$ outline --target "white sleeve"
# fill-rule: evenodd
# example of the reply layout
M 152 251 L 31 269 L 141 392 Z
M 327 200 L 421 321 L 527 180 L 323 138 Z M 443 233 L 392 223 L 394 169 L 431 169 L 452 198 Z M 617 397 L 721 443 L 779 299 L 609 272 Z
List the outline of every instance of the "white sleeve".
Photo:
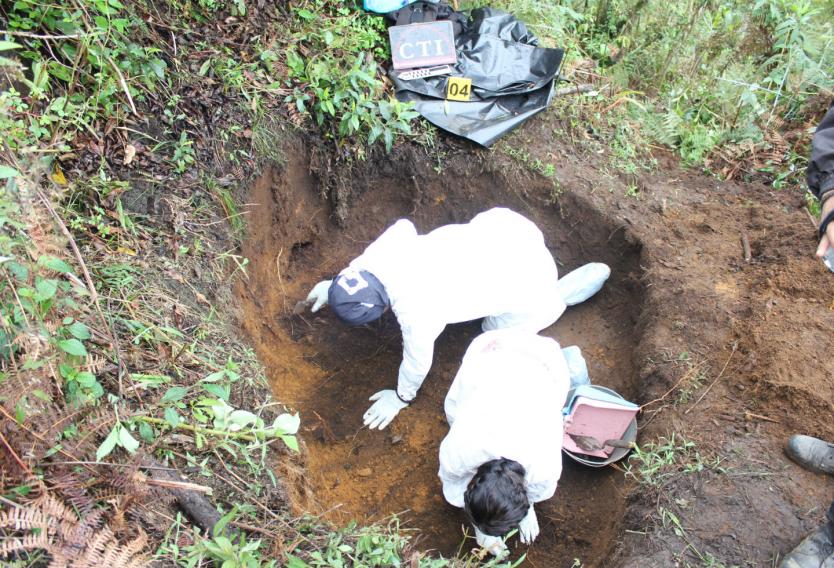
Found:
M 447 437 L 441 444 L 439 459 L 440 466 L 438 474 L 442 483 L 442 489 L 444 497 L 448 503 L 456 507 L 463 508 L 464 504 L 464 495 L 469 482 L 475 473 L 467 469 L 459 452 L 455 451 L 454 441 Z
M 389 264 L 391 258 L 396 258 L 405 253 L 405 244 L 411 241 L 417 236 L 417 232 L 412 222 L 405 219 L 400 219 L 386 230 L 366 248 L 364 252 L 350 263 L 350 267 L 359 270 L 369 270 L 372 274 L 381 262 L 384 266 Z
M 554 495 L 558 482 L 558 478 L 550 477 L 548 478 L 528 481 L 527 486 L 527 492 L 528 500 L 532 503 L 537 503 L 549 499 Z
M 434 342 L 446 325 L 439 324 L 405 325 L 401 324 L 403 343 L 403 359 L 399 370 L 397 392 L 402 399 L 408 401 L 412 400 L 416 395 L 431 367 L 433 356 Z

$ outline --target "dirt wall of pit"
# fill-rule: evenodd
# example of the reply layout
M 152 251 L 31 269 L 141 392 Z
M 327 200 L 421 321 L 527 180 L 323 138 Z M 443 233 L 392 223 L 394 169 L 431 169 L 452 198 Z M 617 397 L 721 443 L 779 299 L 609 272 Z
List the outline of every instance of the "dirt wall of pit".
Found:
M 412 219 L 421 233 L 445 224 L 466 222 L 480 212 L 496 206 L 510 207 L 533 220 L 541 229 L 562 273 L 591 260 L 610 264 L 613 274 L 602 293 L 587 303 L 570 309 L 547 333 L 566 345 L 577 344 L 583 349 L 593 380 L 635 399 L 638 389 L 634 355 L 641 332 L 638 323 L 642 301 L 640 246 L 624 227 L 611 223 L 576 196 L 567 196 L 555 204 L 551 182 L 541 179 L 511 179 L 498 170 L 466 157 L 446 162 L 440 173 L 421 162 L 393 161 L 355 173 L 347 217 L 339 224 L 318 190 L 318 180 L 311 172 L 302 147 L 283 169 L 268 170 L 253 187 L 249 220 L 250 234 L 244 253 L 251 260 L 248 284 L 242 292 L 247 308 L 247 327 L 270 374 L 278 399 L 299 409 L 304 417 L 308 479 L 319 510 L 335 521 L 382 521 L 393 513 L 420 532 L 421 546 L 448 555 L 475 544 L 464 540 L 465 519 L 461 511 L 444 503 L 437 474 L 438 445 L 448 430 L 443 413 L 443 400 L 468 343 L 480 332 L 479 322 L 450 326 L 437 341 L 434 364 L 416 402 L 406 409 L 386 431 L 368 431 L 360 421 L 371 393 L 395 386 L 402 345 L 397 321 L 390 315 L 373 325 L 353 330 L 343 326 L 325 309 L 319 314 L 292 315 L 293 307 L 317 281 L 334 276 L 396 219 Z M 540 506 L 541 535 L 529 553 L 531 563 L 578 557 L 593 563 L 609 556 L 616 542 L 625 510 L 624 479 L 617 471 L 584 469 L 567 462 L 556 497 Z
M 291 315 L 294 306 L 318 280 L 334 276 L 395 220 L 407 216 L 422 233 L 445 223 L 464 222 L 491 206 L 509 206 L 537 222 L 563 272 L 592 260 L 612 265 L 612 278 L 598 297 L 569 310 L 547 333 L 566 345 L 579 344 L 588 360 L 592 379 L 648 406 L 641 419 L 640 443 L 675 434 L 695 442 L 704 461 L 721 465 L 677 478 L 660 492 L 625 484 L 621 470 L 593 471 L 567 463 L 557 494 L 539 510 L 543 533 L 529 551 L 529 566 L 570 566 L 577 557 L 587 566 L 667 566 L 708 553 L 730 565 L 769 565 L 819 521 L 822 507 L 834 494 L 832 483 L 794 467 L 781 453 L 786 436 L 797 431 L 832 438 L 832 360 L 818 340 L 834 323 L 829 305 L 834 286 L 804 249 L 807 218 L 788 196 L 769 196 L 777 205 L 759 203 L 755 189 L 682 170 L 661 155 L 662 167 L 638 180 L 640 199 L 623 198 L 624 181 L 595 166 L 599 159 L 553 137 L 556 130 L 544 120 L 529 125 L 531 156 L 557 161 L 563 194 L 554 200 L 552 181 L 531 176 L 500 156 L 453 145 L 431 158 L 409 148 L 342 172 L 322 171 L 321 152 L 296 141 L 286 152 L 288 164 L 266 171 L 253 187 L 248 208 L 249 235 L 243 252 L 250 261 L 249 280 L 238 290 L 246 314 L 243 323 L 269 373 L 278 399 L 302 411 L 306 463 L 297 497 L 298 510 L 321 510 L 331 521 L 376 521 L 398 512 L 406 525 L 420 530 L 420 547 L 451 554 L 475 541 L 463 541 L 464 515 L 443 502 L 437 477 L 437 448 L 446 431 L 441 404 L 467 344 L 480 331 L 476 323 L 450 326 L 438 340 L 435 362 L 417 401 L 380 434 L 360 427 L 369 394 L 394 386 L 402 345 L 396 321 L 389 316 L 373 326 L 347 330 L 330 313 Z M 685 539 L 664 525 L 669 512 L 686 522 Z M 325 184 L 333 196 L 334 181 L 342 201 L 333 209 L 320 188 Z

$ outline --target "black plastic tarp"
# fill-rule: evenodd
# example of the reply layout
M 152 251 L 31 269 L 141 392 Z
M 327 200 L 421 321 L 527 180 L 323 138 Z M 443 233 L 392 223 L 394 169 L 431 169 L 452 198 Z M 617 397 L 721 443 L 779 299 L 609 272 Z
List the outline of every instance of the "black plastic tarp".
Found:
M 398 79 L 396 71 L 391 72 L 398 100 L 414 102 L 416 111 L 436 126 L 487 147 L 491 146 L 498 138 L 546 107 L 552 98 L 554 80 L 558 74 L 564 53 L 561 49 L 537 47 L 538 40 L 523 24 L 510 14 L 491 8 L 481 8 L 472 11 L 468 25 L 456 39 L 457 62 L 451 76 L 472 79 L 472 93 L 469 102 L 445 100 L 449 75 L 407 80 Z

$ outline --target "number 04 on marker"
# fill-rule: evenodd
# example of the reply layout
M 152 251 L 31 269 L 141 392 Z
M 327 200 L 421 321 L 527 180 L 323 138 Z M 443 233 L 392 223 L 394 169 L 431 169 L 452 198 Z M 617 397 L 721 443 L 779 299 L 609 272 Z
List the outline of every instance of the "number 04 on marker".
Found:
M 452 77 L 448 78 L 446 99 L 450 100 L 468 102 L 471 96 L 472 82 L 470 78 Z

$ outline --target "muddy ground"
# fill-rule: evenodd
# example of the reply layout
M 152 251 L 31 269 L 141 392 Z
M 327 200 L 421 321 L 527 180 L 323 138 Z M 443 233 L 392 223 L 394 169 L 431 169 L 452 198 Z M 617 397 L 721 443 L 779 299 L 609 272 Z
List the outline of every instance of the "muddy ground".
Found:
M 561 194 L 554 198 L 554 183 L 528 173 L 499 151 L 485 151 L 451 140 L 435 156 L 405 146 L 384 160 L 369 160 L 341 178 L 352 196 L 344 222 L 338 224 L 320 190 L 322 171 L 311 172 L 311 149 L 299 140 L 285 142 L 286 163 L 269 169 L 252 187 L 248 209 L 249 235 L 243 252 L 251 261 L 248 283 L 239 287 L 244 326 L 268 372 L 278 399 L 302 412 L 307 477 L 296 486 L 295 508 L 320 512 L 334 522 L 383 520 L 396 512 L 406 526 L 419 530 L 420 547 L 450 555 L 475 544 L 463 538 L 464 514 L 444 503 L 436 475 L 438 446 L 447 430 L 441 404 L 467 344 L 480 331 L 477 322 L 450 326 L 437 341 L 434 364 L 417 400 L 382 433 L 361 427 L 370 394 L 395 385 L 402 343 L 394 317 L 357 329 L 347 329 L 326 309 L 318 314 L 291 315 L 294 306 L 318 280 L 332 277 L 397 218 L 410 217 L 422 233 L 445 223 L 465 222 L 492 206 L 508 206 L 536 221 L 563 272 L 591 260 L 609 263 L 613 275 L 601 293 L 583 305 L 573 307 L 544 334 L 583 348 L 593 382 L 613 388 L 640 404 L 654 401 L 643 413 L 638 441 L 643 444 L 674 433 L 695 443 L 707 468 L 675 477 L 660 491 L 628 481 L 621 469 L 589 470 L 568 461 L 555 497 L 538 507 L 541 533 L 529 550 L 513 540 L 515 555 L 528 552 L 527 566 L 570 566 L 579 558 L 584 566 L 709 566 L 713 557 L 728 566 L 770 566 L 820 520 L 834 493 L 834 481 L 801 470 L 785 458 L 781 450 L 788 435 L 798 432 L 834 439 L 832 361 L 826 350 L 834 320 L 834 279 L 813 256 L 814 232 L 799 195 L 773 192 L 762 183 L 728 183 L 679 167 L 672 157 L 658 153 L 659 168 L 635 180 L 608 174 L 602 157 L 563 135 L 554 112 L 533 120 L 507 142 L 556 167 Z M 639 188 L 637 197 L 625 196 L 626 182 Z

